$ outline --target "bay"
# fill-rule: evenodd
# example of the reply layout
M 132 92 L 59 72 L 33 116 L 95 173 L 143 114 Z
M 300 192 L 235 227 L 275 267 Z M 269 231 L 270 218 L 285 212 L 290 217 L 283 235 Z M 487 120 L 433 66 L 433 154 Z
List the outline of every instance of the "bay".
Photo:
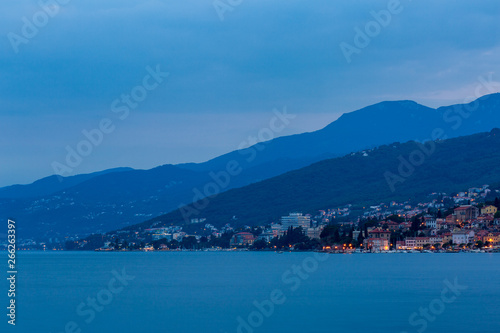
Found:
M 127 252 L 120 253 L 68 252 L 18 252 L 18 271 L 16 291 L 17 315 L 15 329 L 8 324 L 6 315 L 1 325 L 6 331 L 54 333 L 65 332 L 184 332 L 189 333 L 278 332 L 498 332 L 500 328 L 500 255 L 468 253 L 450 254 L 372 254 L 332 255 L 307 253 L 241 252 Z M 8 286 L 4 279 L 1 293 L 6 296 Z

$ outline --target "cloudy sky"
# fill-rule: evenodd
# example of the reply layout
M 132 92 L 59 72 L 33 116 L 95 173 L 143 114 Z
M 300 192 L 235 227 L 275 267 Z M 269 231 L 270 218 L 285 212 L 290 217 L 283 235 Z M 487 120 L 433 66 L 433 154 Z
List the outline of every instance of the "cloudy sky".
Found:
M 431 1 L 387 0 L 383 1 L 279 0 L 58 0 L 43 0 L 45 11 L 36 0 L 3 0 L 0 7 L 0 186 L 29 182 L 54 173 L 54 161 L 64 166 L 68 148 L 75 149 L 86 138 L 82 132 L 99 128 L 103 121 L 107 130 L 88 155 L 73 164 L 68 174 L 84 173 L 120 166 L 148 168 L 167 163 L 200 162 L 237 148 L 249 136 L 268 126 L 274 109 L 286 109 L 297 116 L 279 136 L 315 130 L 323 127 L 343 113 L 385 100 L 411 99 L 432 107 L 459 103 L 476 94 L 479 77 L 489 77 L 500 82 L 500 6 L 497 1 Z M 168 78 L 150 76 L 156 70 L 169 73 Z M 127 103 L 120 98 L 132 94 L 139 100 Z M 369 28 L 368 40 L 355 35 Z M 374 14 L 379 12 L 381 24 L 374 24 Z M 352 52 L 347 58 L 340 45 Z

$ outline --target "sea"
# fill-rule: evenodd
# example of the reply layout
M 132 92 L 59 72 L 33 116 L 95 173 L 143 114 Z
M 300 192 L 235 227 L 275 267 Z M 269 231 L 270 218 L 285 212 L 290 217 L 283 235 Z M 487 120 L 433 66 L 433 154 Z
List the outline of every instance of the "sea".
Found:
M 329 254 L 300 252 L 61 252 L 17 252 L 15 325 L 9 324 L 9 281 L 4 278 L 1 285 L 3 297 L 1 332 L 38 333 L 144 333 L 148 332 L 221 333 L 285 332 L 289 333 L 360 332 L 372 333 L 403 332 L 436 332 L 471 333 L 500 332 L 500 254 L 477 253 Z M 4 259 L 7 267 L 7 252 L 0 252 Z

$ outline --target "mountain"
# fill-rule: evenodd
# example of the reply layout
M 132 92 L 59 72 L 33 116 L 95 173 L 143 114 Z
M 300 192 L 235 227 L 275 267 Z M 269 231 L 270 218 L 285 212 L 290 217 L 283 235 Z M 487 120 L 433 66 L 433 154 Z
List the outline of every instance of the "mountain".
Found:
M 383 102 L 349 113 L 343 114 L 340 118 L 318 131 L 282 137 L 260 144 L 261 148 L 252 147 L 248 150 L 231 152 L 204 163 L 196 164 L 182 164 L 178 166 L 198 171 L 223 170 L 228 160 L 236 160 L 240 164 L 249 167 L 275 161 L 279 159 L 304 161 L 303 166 L 308 166 L 307 162 L 316 161 L 330 157 L 341 156 L 350 152 L 366 149 L 393 142 L 405 142 L 411 140 L 421 141 L 430 139 L 435 129 L 442 129 L 447 137 L 457 137 L 490 130 L 496 126 L 500 126 L 500 93 L 484 96 L 470 103 L 454 105 L 437 109 L 430 108 L 411 101 L 395 101 Z M 258 151 L 256 157 L 250 163 L 246 159 L 252 154 L 248 151 Z M 301 121 L 296 118 L 289 121 Z
M 24 199 L 0 199 L 0 212 L 17 212 L 6 217 L 18 220 L 18 233 L 25 237 L 62 237 L 66 235 L 88 233 L 96 230 L 107 231 L 111 227 L 117 228 L 126 225 L 136 223 L 149 217 L 168 212 L 174 207 L 168 203 L 181 201 L 192 202 L 192 195 L 181 188 L 191 188 L 200 183 L 208 181 L 207 175 L 169 165 L 165 165 L 149 170 L 126 170 L 98 175 L 76 185 L 57 192 L 51 195 L 38 198 Z
M 206 198 L 177 210 L 129 228 L 135 230 L 152 226 L 183 225 L 192 218 L 205 218 L 207 223 L 220 227 L 227 223 L 238 226 L 247 225 L 258 225 L 278 221 L 279 217 L 295 211 L 314 214 L 319 210 L 339 207 L 348 204 L 353 204 L 355 209 L 363 205 L 377 205 L 382 202 L 414 200 L 424 200 L 430 193 L 437 192 L 451 193 L 479 185 L 500 183 L 500 129 L 495 129 L 490 132 L 446 140 L 429 141 L 423 145 L 414 141 L 384 145 L 364 152 L 352 153 L 340 158 L 328 159 L 298 170 L 291 171 L 282 175 L 237 189 L 233 189 L 213 197 Z
M 30 184 L 24 185 L 14 185 L 0 188 L 0 198 L 17 199 L 47 196 L 82 183 L 95 177 L 107 174 L 134 170 L 131 168 L 121 167 L 123 168 L 118 168 L 108 169 L 103 171 L 86 174 L 82 174 L 68 177 L 63 177 L 54 175 L 40 179 Z
M 58 184 L 58 178 L 50 177 L 30 185 L 9 187 L 0 189 L 0 218 L 13 217 L 23 222 L 19 231 L 21 236 L 60 235 L 111 230 L 140 222 L 150 217 L 161 215 L 204 197 L 264 180 L 331 158 L 393 142 L 421 141 L 432 138 L 439 132 L 443 138 L 456 137 L 490 130 L 494 127 L 500 127 L 500 94 L 491 94 L 467 104 L 432 109 L 411 101 L 382 102 L 344 115 L 321 130 L 278 138 L 220 156 L 204 163 L 192 164 L 166 165 L 149 170 L 122 170 L 89 176 L 85 179 L 86 175 L 64 178 L 63 184 Z M 299 117 L 292 120 L 283 113 L 275 118 L 280 126 L 289 121 L 300 121 Z M 232 175 L 226 178 L 231 167 Z

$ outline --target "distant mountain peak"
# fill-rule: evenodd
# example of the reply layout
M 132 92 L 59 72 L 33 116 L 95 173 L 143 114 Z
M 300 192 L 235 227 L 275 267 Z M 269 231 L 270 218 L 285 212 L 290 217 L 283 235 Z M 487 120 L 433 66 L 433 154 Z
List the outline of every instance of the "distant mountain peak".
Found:
M 398 100 L 396 101 L 386 101 L 375 104 L 371 107 L 378 109 L 379 110 L 386 110 L 399 112 L 404 111 L 411 111 L 416 110 L 429 109 L 429 108 L 414 101 L 410 100 Z

